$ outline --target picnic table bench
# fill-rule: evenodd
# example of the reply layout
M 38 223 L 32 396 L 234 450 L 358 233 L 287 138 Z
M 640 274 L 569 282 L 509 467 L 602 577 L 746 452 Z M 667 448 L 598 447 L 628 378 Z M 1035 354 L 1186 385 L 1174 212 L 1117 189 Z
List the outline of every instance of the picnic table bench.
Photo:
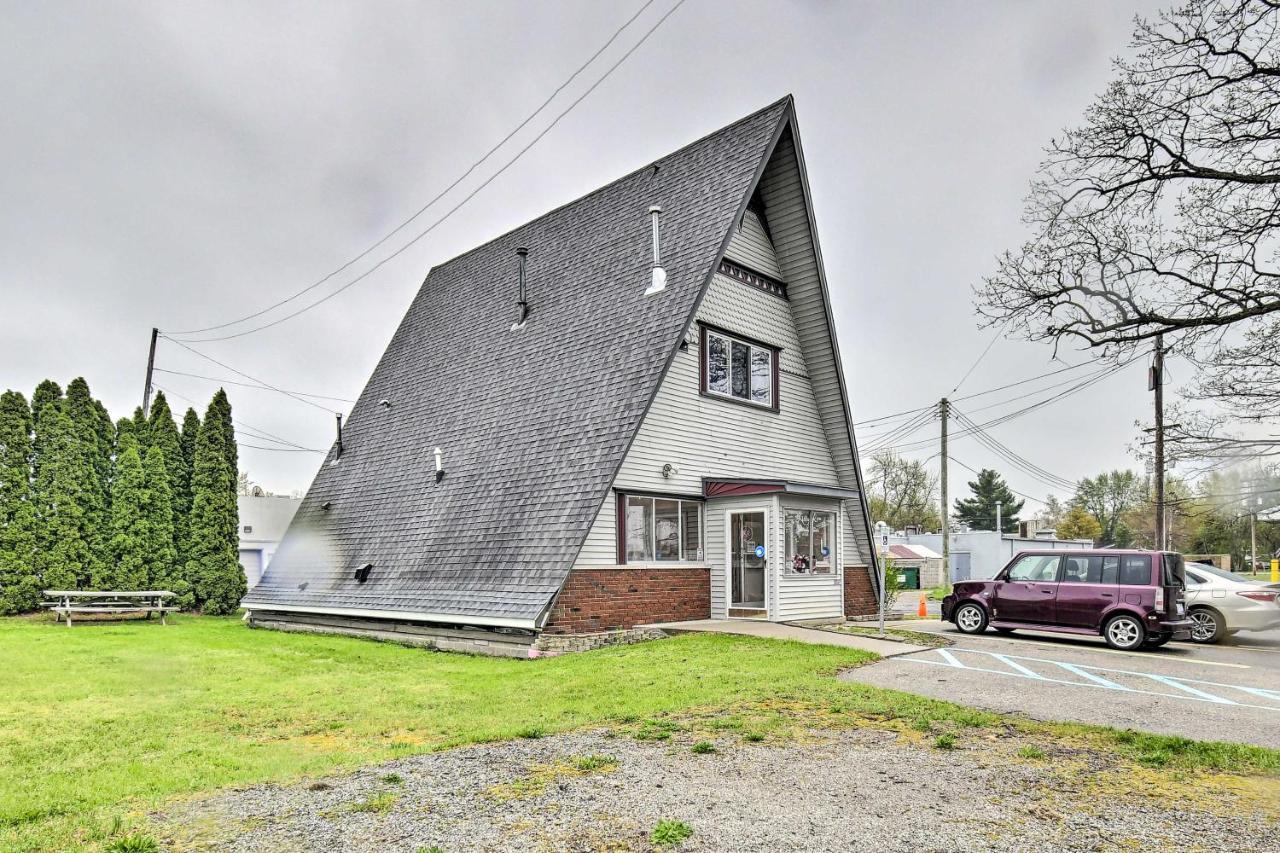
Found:
M 148 620 L 153 613 L 159 613 L 162 624 L 166 624 L 164 614 L 181 608 L 166 603 L 176 595 L 169 591 L 137 591 L 45 590 L 44 595 L 51 600 L 43 602 L 42 605 L 64 618 L 69 628 L 72 623 L 72 614 L 110 614 L 145 613 Z

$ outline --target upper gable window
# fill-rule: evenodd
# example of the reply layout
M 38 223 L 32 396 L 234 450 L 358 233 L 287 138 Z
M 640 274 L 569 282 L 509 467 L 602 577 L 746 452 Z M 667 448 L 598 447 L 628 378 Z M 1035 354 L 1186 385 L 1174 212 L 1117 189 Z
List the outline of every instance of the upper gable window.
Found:
M 778 348 L 712 327 L 702 326 L 702 360 L 701 390 L 704 394 L 778 411 Z

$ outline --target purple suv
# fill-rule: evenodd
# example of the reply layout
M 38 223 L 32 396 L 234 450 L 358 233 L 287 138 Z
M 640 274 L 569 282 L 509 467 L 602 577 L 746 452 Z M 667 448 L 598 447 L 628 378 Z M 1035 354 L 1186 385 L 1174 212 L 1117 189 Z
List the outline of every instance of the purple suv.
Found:
M 1193 623 L 1187 616 L 1184 596 L 1185 580 L 1182 555 L 1169 552 L 1124 550 L 1022 551 L 992 579 L 958 582 L 942 604 L 942 619 L 953 622 L 961 632 L 976 634 L 990 626 L 1005 634 L 1018 628 L 1088 635 L 1101 635 L 1112 648 L 1127 650 L 1162 645 L 1172 639 L 1190 639 Z

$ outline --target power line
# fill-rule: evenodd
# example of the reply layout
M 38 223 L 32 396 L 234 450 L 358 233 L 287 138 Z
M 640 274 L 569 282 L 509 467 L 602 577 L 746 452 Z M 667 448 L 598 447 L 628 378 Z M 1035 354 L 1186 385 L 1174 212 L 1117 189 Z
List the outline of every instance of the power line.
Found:
M 1061 393 L 1033 403 L 1023 408 L 992 419 L 979 425 L 982 429 L 988 429 L 1025 415 L 1044 406 L 1060 401 L 1080 391 L 1117 372 L 1131 362 L 1123 362 L 1096 375 L 1092 374 Z M 919 448 L 931 444 L 933 438 L 889 447 L 896 452 Z M 972 429 L 965 429 L 955 434 L 952 438 L 961 438 L 972 434 Z M 1022 397 L 1022 399 L 1041 393 L 1041 391 L 1033 391 Z M 882 447 L 877 449 L 887 449 Z
M 998 327 L 995 333 L 982 352 L 948 394 L 948 397 L 956 392 L 960 387 L 969 377 L 989 352 L 1000 335 L 1000 330 Z
M 1010 487 L 1009 491 L 1021 497 L 1034 501 L 1043 505 L 1047 505 L 1047 502 L 1041 499 L 1014 489 Z M 952 456 L 948 455 L 949 459 L 972 473 L 980 476 L 981 472 L 968 465 Z
M 304 450 L 312 452 L 324 452 L 303 446 L 275 435 L 265 430 L 233 417 L 231 421 L 238 426 L 251 432 L 251 437 L 263 440 L 273 441 L 300 450 Z M 155 387 L 166 394 L 185 401 L 194 406 L 201 405 L 196 401 L 170 389 L 156 385 Z M 252 433 L 258 433 L 261 435 L 252 435 Z
M 958 420 L 963 424 L 972 428 L 975 438 L 997 454 L 1036 479 L 1047 485 L 1058 488 L 1072 489 L 1076 486 L 1074 482 L 1053 473 L 1020 455 L 988 433 L 961 411 L 953 409 Z
M 609 39 L 548 96 L 543 102 L 511 131 L 477 160 L 456 179 L 395 228 L 363 251 L 317 281 L 288 297 L 252 314 L 219 325 L 173 333 L 182 335 L 203 333 L 229 327 L 263 315 L 294 300 L 328 281 L 368 255 L 406 227 L 457 186 L 523 129 L 612 44 L 655 0 L 647 0 L 638 11 L 611 35 Z
M 310 406 L 332 414 L 340 414 L 335 411 L 296 394 L 274 386 L 209 356 L 183 342 L 174 339 L 162 334 L 161 337 L 172 342 L 194 354 L 216 365 L 252 381 L 263 387 L 277 392 Z
M 324 451 L 308 448 L 267 447 L 249 444 L 237 441 L 239 447 L 266 451 L 283 452 L 296 452 L 319 453 L 324 453 Z
M 1016 387 L 1091 365 L 1096 364 L 1096 361 L 1087 361 L 1079 364 L 1069 365 L 1041 374 L 974 393 L 954 398 L 953 402 L 968 400 Z M 937 409 L 937 403 L 924 406 L 861 421 L 855 422 L 853 426 L 862 426 L 912 415 L 925 410 L 932 411 Z M 1062 383 L 1047 387 L 1052 388 L 1076 380 L 1067 380 Z M 1028 393 L 1040 393 L 1037 391 Z
M 678 1 L 628 50 L 548 125 L 501 167 L 488 177 L 441 216 L 399 248 L 339 288 L 316 301 L 278 319 L 241 332 L 219 336 L 193 339 L 189 342 L 209 342 L 233 339 L 268 329 L 294 318 L 321 305 L 352 287 L 410 248 L 444 222 L 491 183 L 504 173 L 545 136 L 571 111 L 612 75 L 614 71 L 633 55 L 672 14 L 684 4 L 685 0 Z M 223 325 L 233 325 L 241 321 Z
M 160 367 L 154 367 L 155 372 L 204 380 L 227 385 L 273 391 L 277 390 L 266 386 L 217 377 L 213 377 L 165 369 Z M 310 397 L 344 403 L 354 403 L 354 400 L 318 394 L 295 391 L 288 391 L 289 394 L 305 397 Z

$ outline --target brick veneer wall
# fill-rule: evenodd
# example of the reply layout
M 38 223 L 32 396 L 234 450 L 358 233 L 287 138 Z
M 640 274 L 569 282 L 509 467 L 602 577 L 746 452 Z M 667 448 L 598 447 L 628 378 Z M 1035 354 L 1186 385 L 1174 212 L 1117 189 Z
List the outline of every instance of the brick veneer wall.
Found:
M 640 624 L 710 618 L 710 570 L 706 568 L 678 567 L 653 569 L 620 567 L 609 569 L 583 569 L 571 571 L 556 601 L 544 632 L 552 634 L 584 633 L 630 628 Z
M 878 614 L 878 602 L 871 581 L 870 572 L 867 567 L 852 567 L 846 566 L 844 572 L 844 612 L 846 617 L 865 616 Z

